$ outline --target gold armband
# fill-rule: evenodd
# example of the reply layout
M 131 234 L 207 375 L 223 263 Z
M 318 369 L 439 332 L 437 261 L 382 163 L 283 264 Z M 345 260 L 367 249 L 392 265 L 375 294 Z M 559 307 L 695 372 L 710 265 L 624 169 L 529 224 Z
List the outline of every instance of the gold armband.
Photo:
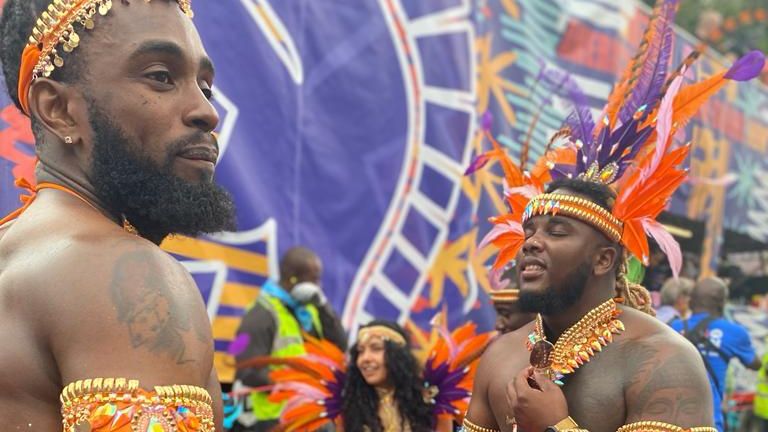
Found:
M 641 421 L 625 425 L 618 429 L 617 432 L 717 432 L 717 429 L 712 427 L 702 427 L 684 428 L 674 425 L 662 422 L 654 421 Z
M 214 423 L 211 397 L 205 389 L 189 385 L 156 386 L 152 393 L 140 388 L 138 380 L 96 378 L 78 381 L 70 384 L 64 389 L 60 397 L 62 405 L 61 412 L 65 432 L 75 432 L 78 425 L 88 424 L 92 432 L 131 432 L 135 431 L 172 432 L 214 432 Z
M 463 421 L 462 428 L 462 432 L 500 432 L 500 430 L 483 427 L 479 426 L 475 424 L 470 421 L 465 417 Z
M 556 424 L 552 426 L 546 427 L 546 432 L 589 432 L 588 430 L 580 428 L 576 422 L 569 416 L 560 421 Z

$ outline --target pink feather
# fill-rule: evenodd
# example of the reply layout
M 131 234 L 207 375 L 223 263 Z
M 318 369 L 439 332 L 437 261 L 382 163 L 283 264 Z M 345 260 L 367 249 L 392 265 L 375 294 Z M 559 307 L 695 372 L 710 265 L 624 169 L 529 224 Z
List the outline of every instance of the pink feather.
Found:
M 306 354 L 302 357 L 312 362 L 323 365 L 333 370 L 340 369 L 341 365 L 338 364 L 334 361 L 326 357 L 321 356 L 312 354 Z
M 454 359 L 458 353 L 457 345 L 451 336 L 451 334 L 447 326 L 447 310 L 444 304 L 443 310 L 432 319 L 430 323 L 438 332 L 449 349 L 449 361 Z
M 656 125 L 656 131 L 657 135 L 656 146 L 652 161 L 642 172 L 639 183 L 648 178 L 657 168 L 663 157 L 666 153 L 672 138 L 669 135 L 672 128 L 673 104 L 675 98 L 681 87 L 685 72 L 685 65 L 678 76 L 674 79 L 661 102 L 657 116 Z
M 275 384 L 273 391 L 275 392 L 286 391 L 293 391 L 299 396 L 315 401 L 324 399 L 327 395 L 313 386 L 299 382 L 281 382 Z
M 314 400 L 307 398 L 303 396 L 298 395 L 292 397 L 284 406 L 282 412 L 284 416 L 288 412 L 295 408 L 308 404 L 317 403 L 319 400 Z
M 512 282 L 508 279 L 501 279 L 502 276 L 505 270 L 503 268 L 497 269 L 492 268 L 489 272 L 489 282 L 493 291 L 504 290 Z
M 519 224 L 507 223 L 502 223 L 498 224 L 495 224 L 491 230 L 483 239 L 479 245 L 477 249 L 482 249 L 493 241 L 500 236 L 506 233 L 515 233 L 522 234 L 523 232 L 522 228 Z
M 535 186 L 530 184 L 521 186 L 513 187 L 506 187 L 506 180 L 505 183 L 504 193 L 505 197 L 509 197 L 515 195 L 519 195 L 523 196 L 527 198 L 532 198 L 541 193 L 540 189 Z
M 647 234 L 654 238 L 662 251 L 666 254 L 674 277 L 678 277 L 682 267 L 682 255 L 679 243 L 674 238 L 660 223 L 650 218 L 643 218 L 641 221 L 643 227 Z

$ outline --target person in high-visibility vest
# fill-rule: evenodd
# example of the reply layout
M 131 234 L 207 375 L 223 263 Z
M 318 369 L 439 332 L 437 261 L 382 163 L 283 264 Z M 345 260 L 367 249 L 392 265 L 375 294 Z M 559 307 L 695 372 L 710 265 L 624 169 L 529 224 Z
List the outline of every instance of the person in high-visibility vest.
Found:
M 751 431 L 754 432 L 763 432 L 768 431 L 768 352 L 763 356 L 761 369 L 759 370 L 753 409 L 754 414 Z
M 346 335 L 339 319 L 326 300 L 320 285 L 322 263 L 315 253 L 303 247 L 296 247 L 287 251 L 281 260 L 280 267 L 281 277 L 279 283 L 269 280 L 262 286 L 262 290 L 255 303 L 243 317 L 236 340 L 246 340 L 245 346 L 236 353 L 236 360 L 240 361 L 258 356 L 293 357 L 305 354 L 302 333 L 306 333 L 314 337 L 328 339 L 344 351 L 346 347 Z M 268 398 L 269 392 L 254 392 L 245 401 L 245 408 L 231 431 L 240 432 L 259 432 L 271 430 L 278 422 L 284 404 L 270 402 Z M 257 388 L 271 384 L 269 377 L 269 368 L 238 369 L 236 376 L 235 388 L 246 387 Z

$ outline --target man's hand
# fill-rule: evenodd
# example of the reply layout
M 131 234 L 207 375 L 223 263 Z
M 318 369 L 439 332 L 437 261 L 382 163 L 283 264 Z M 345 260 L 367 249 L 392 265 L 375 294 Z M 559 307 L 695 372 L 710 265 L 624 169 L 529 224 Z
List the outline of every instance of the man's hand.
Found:
M 539 372 L 534 372 L 533 368 L 529 367 L 521 371 L 514 380 L 507 385 L 507 398 L 517 426 L 521 430 L 535 432 L 542 432 L 548 427 L 556 424 L 568 416 L 568 407 L 563 391 L 545 375 Z M 533 388 L 534 383 L 538 388 Z

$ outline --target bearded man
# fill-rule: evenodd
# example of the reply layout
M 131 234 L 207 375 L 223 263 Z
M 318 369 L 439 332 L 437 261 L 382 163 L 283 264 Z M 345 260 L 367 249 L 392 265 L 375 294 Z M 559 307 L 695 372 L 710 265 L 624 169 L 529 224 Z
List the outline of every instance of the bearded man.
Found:
M 175 430 L 206 431 L 221 430 L 221 394 L 213 363 L 213 341 L 204 303 L 190 274 L 157 245 L 170 234 L 196 235 L 235 228 L 232 199 L 212 181 L 219 148 L 212 133 L 219 120 L 211 103 L 214 69 L 191 19 L 190 1 L 32 0 L 7 0 L 2 13 L 0 53 L 7 89 L 17 106 L 30 117 L 36 142 L 36 185 L 23 208 L 3 220 L 0 229 L 0 340 L 4 346 L 0 360 L 0 417 L 8 430 L 60 430 L 71 431 Z
M 673 137 L 709 96 L 729 80 L 745 81 L 758 76 L 766 60 L 757 50 L 739 58 L 729 70 L 697 83 L 682 86 L 685 70 L 699 56 L 694 51 L 674 73 L 667 77 L 677 0 L 658 0 L 638 54 L 633 58 L 611 94 L 599 121 L 595 121 L 579 90 L 566 79 L 561 80 L 576 107 L 550 142 L 567 141 L 548 150 L 533 168 L 512 162 L 488 132 L 495 149 L 478 157 L 467 172 L 471 172 L 496 157 L 505 174 L 505 197 L 509 212 L 491 219 L 495 226 L 483 242 L 500 248 L 494 266 L 497 270 L 516 257 L 519 286 L 519 304 L 523 311 L 537 313 L 536 320 L 498 339 L 484 353 L 476 374 L 472 397 L 464 423 L 465 432 L 515 431 L 532 432 L 588 431 L 595 432 L 716 432 L 710 407 L 712 398 L 703 362 L 693 345 L 652 316 L 648 291 L 626 280 L 627 254 L 649 265 L 649 234 L 668 257 L 673 272 L 679 273 L 683 261 L 679 245 L 656 219 L 666 207 L 673 193 L 685 180 L 689 145 L 677 146 Z
M 537 432 L 565 430 L 617 431 L 625 425 L 646 421 L 657 421 L 686 428 L 712 425 L 711 396 L 703 364 L 694 347 L 667 326 L 650 315 L 630 306 L 642 306 L 631 299 L 642 298 L 649 300 L 639 287 L 617 286 L 623 253 L 622 247 L 586 221 L 562 212 L 556 215 L 543 214 L 527 219 L 523 224 L 525 239 L 517 260 L 520 289 L 518 303 L 521 310 L 540 314 L 538 319 L 500 338 L 490 346 L 481 359 L 464 428 L 469 432 L 512 431 Z M 547 190 L 553 195 L 585 199 L 606 210 L 613 199 L 613 193 L 605 186 L 573 179 L 556 182 Z M 540 340 L 556 344 L 548 359 L 550 363 L 531 368 L 531 355 L 525 346 Z M 592 354 L 576 360 L 570 356 L 575 345 L 585 345 L 575 351 Z M 670 429 L 623 429 L 630 431 L 674 431 Z M 621 296 L 628 305 L 617 305 L 615 298 Z M 612 343 L 603 335 L 607 330 Z M 602 341 L 592 336 L 599 333 Z

